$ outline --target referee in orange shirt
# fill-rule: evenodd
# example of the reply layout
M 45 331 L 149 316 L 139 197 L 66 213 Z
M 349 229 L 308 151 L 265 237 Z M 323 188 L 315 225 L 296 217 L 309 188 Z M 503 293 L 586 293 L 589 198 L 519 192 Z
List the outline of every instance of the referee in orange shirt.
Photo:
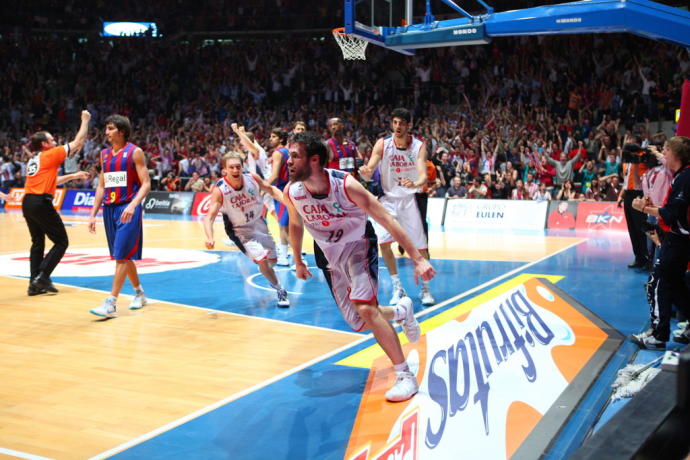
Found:
M 31 235 L 32 243 L 30 251 L 30 269 L 31 275 L 28 296 L 57 291 L 49 277 L 63 256 L 68 246 L 68 237 L 63 223 L 52 202 L 57 185 L 83 176 L 79 173 L 58 177 L 58 169 L 68 155 L 72 156 L 82 148 L 86 139 L 91 114 L 85 110 L 81 114 L 81 125 L 73 141 L 58 147 L 52 135 L 46 131 L 39 131 L 31 136 L 30 143 L 34 156 L 27 162 L 25 192 L 22 204 L 22 211 Z M 45 241 L 46 234 L 54 245 L 44 257 Z

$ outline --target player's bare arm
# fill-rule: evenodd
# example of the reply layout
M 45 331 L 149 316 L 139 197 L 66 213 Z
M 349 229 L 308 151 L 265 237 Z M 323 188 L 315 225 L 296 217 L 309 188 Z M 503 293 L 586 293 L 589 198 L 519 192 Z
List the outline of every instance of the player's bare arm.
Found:
M 259 152 L 257 144 L 250 139 L 246 134 L 246 132 L 243 126 L 240 126 L 236 123 L 232 123 L 231 126 L 232 129 L 239 138 L 241 143 L 252 155 L 256 156 Z
M 296 267 L 296 274 L 297 278 L 304 280 L 313 276 L 302 259 L 302 242 L 304 229 L 302 219 L 292 202 L 286 194 L 284 202 L 289 214 L 289 235 L 290 243 L 293 249 L 294 260 Z M 289 183 L 285 190 L 289 190 Z
M 89 218 L 88 228 L 90 233 L 95 234 L 96 232 L 96 217 L 101 206 L 103 200 L 104 194 L 104 185 L 105 181 L 104 176 L 103 169 L 101 166 L 101 171 L 99 175 L 99 179 L 98 184 L 96 188 L 94 200 Z
M 420 149 L 418 157 L 416 163 L 417 173 L 417 180 L 413 181 L 409 179 L 403 179 L 401 182 L 402 185 L 408 188 L 416 188 L 423 187 L 427 182 L 427 170 L 426 159 L 427 157 L 426 146 L 424 143 Z
M 267 180 L 268 184 L 274 184 L 279 176 L 283 161 L 283 155 L 277 150 L 272 153 L 272 159 L 271 163 L 272 167 L 271 174 Z
M 383 154 L 383 146 L 384 142 L 383 138 L 378 139 L 373 148 L 371 156 L 367 165 L 360 167 L 359 172 L 361 177 L 365 180 L 371 180 L 372 177 L 382 158 Z
M 252 177 L 257 183 L 262 191 L 284 204 L 285 204 L 285 199 L 282 191 L 276 187 L 272 185 L 255 173 L 250 173 Z
M 424 282 L 430 280 L 435 276 L 436 271 L 414 246 L 409 237 L 397 221 L 396 222 L 375 197 L 365 189 L 360 183 L 355 180 L 347 180 L 345 184 L 348 195 L 354 203 L 362 209 L 372 218 L 386 229 L 393 237 L 407 252 L 415 266 L 415 281 L 417 284 L 420 277 Z
M 136 171 L 141 185 L 136 195 L 123 211 L 120 218 L 121 222 L 126 223 L 131 221 L 135 209 L 143 200 L 149 192 L 151 188 L 149 174 L 145 162 L 145 156 L 143 152 L 139 147 L 133 152 L 133 159 Z
M 214 188 L 211 193 L 210 205 L 208 212 L 204 218 L 203 225 L 206 237 L 205 247 L 210 250 L 214 248 L 215 244 L 213 232 L 213 224 L 222 204 L 222 195 L 219 188 Z

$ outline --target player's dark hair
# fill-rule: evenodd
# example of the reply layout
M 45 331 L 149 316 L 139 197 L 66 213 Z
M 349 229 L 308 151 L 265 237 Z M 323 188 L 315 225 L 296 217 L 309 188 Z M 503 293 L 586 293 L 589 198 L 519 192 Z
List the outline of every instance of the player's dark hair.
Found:
M 280 128 L 277 127 L 272 129 L 271 134 L 273 134 L 277 136 L 280 140 L 281 144 L 284 145 L 287 143 L 288 137 L 288 133 L 284 130 Z
M 30 136 L 30 147 L 33 152 L 38 152 L 42 150 L 42 143 L 48 141 L 48 131 L 39 131 Z
M 404 108 L 397 108 L 392 111 L 390 116 L 391 120 L 396 117 L 406 121 L 408 123 L 412 122 L 411 121 L 411 115 L 410 111 Z
M 292 142 L 303 144 L 308 158 L 314 155 L 319 155 L 319 162 L 321 166 L 326 166 L 328 159 L 328 151 L 326 146 L 321 137 L 311 132 L 296 133 L 292 138 Z
M 109 124 L 113 124 L 119 131 L 123 133 L 125 141 L 126 139 L 127 141 L 132 131 L 131 123 L 128 117 L 118 114 L 114 114 L 107 117 L 104 123 L 105 125 Z

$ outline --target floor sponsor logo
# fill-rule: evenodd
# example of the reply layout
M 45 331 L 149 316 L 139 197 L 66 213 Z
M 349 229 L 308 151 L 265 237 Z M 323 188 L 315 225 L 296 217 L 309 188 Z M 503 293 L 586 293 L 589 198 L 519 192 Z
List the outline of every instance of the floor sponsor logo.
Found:
M 155 273 L 161 272 L 171 269 L 184 269 L 200 267 L 219 261 L 218 255 L 201 251 L 176 249 L 144 248 L 143 257 L 141 261 L 135 261 L 140 274 Z M 97 249 L 82 249 L 68 250 L 54 272 L 52 277 L 74 277 L 112 276 L 114 272 L 115 262 L 111 259 L 107 248 L 99 248 Z M 15 276 L 28 276 L 29 268 L 29 257 L 27 253 L 5 255 L 0 257 L 0 275 Z
M 610 338 L 609 327 L 547 280 L 530 275 L 522 275 L 469 301 L 448 310 L 421 323 L 424 334 L 419 343 L 403 345 L 410 367 L 416 369 L 420 392 L 407 403 L 392 404 L 385 401 L 385 393 L 396 379 L 388 360 L 378 346 L 373 346 L 343 360 L 339 364 L 372 367 L 355 422 L 345 458 L 360 460 L 399 458 L 411 459 L 510 458 L 523 449 L 538 458 L 569 416 L 562 407 L 565 401 L 579 400 L 594 375 L 590 366 L 603 366 L 612 350 L 603 346 Z M 566 407 L 576 406 L 571 402 Z

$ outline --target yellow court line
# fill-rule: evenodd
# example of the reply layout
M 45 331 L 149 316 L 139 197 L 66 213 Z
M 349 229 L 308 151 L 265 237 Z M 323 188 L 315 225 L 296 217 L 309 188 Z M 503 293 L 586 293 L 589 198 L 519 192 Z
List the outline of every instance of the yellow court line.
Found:
M 551 275 L 527 274 L 521 274 L 471 299 L 459 304 L 420 323 L 422 333 L 427 333 L 447 323 L 496 297 L 533 278 L 544 278 L 554 283 L 560 281 L 565 276 Z M 336 363 L 345 366 L 364 368 L 371 368 L 373 361 L 385 353 L 378 344 L 374 344 Z M 408 342 L 406 336 L 402 333 L 398 333 L 402 345 Z

